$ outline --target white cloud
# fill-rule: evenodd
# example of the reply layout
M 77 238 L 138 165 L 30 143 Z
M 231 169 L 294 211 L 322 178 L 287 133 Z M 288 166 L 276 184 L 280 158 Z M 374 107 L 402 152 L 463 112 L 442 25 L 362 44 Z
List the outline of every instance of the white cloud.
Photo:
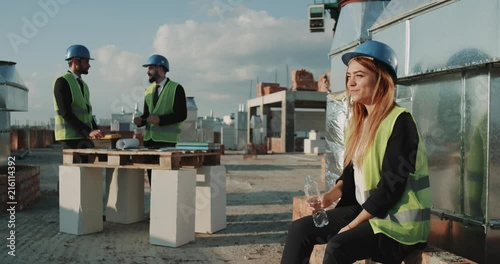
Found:
M 286 75 L 290 76 L 292 70 L 304 68 L 314 73 L 315 78 L 329 70 L 329 64 L 328 54 L 332 39 L 332 35 L 328 33 L 309 33 L 307 20 L 298 20 L 287 18 L 277 18 L 270 16 L 267 12 L 251 10 L 239 5 L 226 14 L 223 21 L 200 23 L 190 20 L 180 24 L 166 24 L 159 27 L 153 42 L 153 46 L 157 53 L 165 55 L 169 59 L 171 70 L 171 75 L 184 86 L 188 94 L 196 98 L 201 111 L 206 110 L 202 107 L 226 107 L 225 114 L 229 111 L 236 111 L 239 104 L 245 103 L 248 98 L 248 84 L 251 79 L 255 81 L 258 77 L 261 82 L 274 82 L 277 68 L 280 75 L 278 79 L 282 86 L 286 86 Z M 234 100 L 221 106 L 219 100 Z M 289 65 L 289 73 L 284 73 L 285 65 Z M 237 93 L 230 97 L 228 93 Z M 234 109 L 227 109 L 230 104 Z
M 246 9 L 246 12 L 237 17 L 227 19 L 221 22 L 203 23 L 197 23 L 191 20 L 187 21 L 183 24 L 163 25 L 159 27 L 154 40 L 154 47 L 158 53 L 166 55 L 171 63 L 172 71 L 184 70 L 198 76 L 205 76 L 206 81 L 215 81 L 209 75 L 213 74 L 218 76 L 217 81 L 224 81 L 250 77 L 254 78 L 259 69 L 264 69 L 270 66 L 275 67 L 288 61 L 293 63 L 302 64 L 299 60 L 301 56 L 309 56 L 314 57 L 318 54 L 325 54 L 315 60 L 324 60 L 323 65 L 327 65 L 327 56 L 328 50 L 323 48 L 330 46 L 331 36 L 317 34 L 313 35 L 308 32 L 306 21 L 302 21 L 283 18 L 279 19 L 269 16 L 265 11 L 255 11 Z M 250 70 L 249 74 L 242 74 L 242 71 Z M 311 65 L 300 65 L 300 67 L 306 67 Z M 324 49 L 318 53 L 318 48 Z
M 94 53 L 96 61 L 99 63 L 99 71 L 103 80 L 112 83 L 117 83 L 122 84 L 131 82 L 140 79 L 144 72 L 141 66 L 143 64 L 144 60 L 141 55 L 122 50 L 114 45 L 107 45 L 97 49 Z
M 233 6 L 223 14 L 223 20 L 216 19 L 212 22 L 188 20 L 182 23 L 158 25 L 158 29 L 152 38 L 153 52 L 165 55 L 169 60 L 171 72 L 167 76 L 183 85 L 187 96 L 194 96 L 198 107 L 198 116 L 208 115 L 211 109 L 219 116 L 226 115 L 237 111 L 238 107 L 256 94 L 255 89 L 257 79 L 261 82 L 274 82 L 278 71 L 277 81 L 283 86 L 291 85 L 290 75 L 291 71 L 304 68 L 314 73 L 315 78 L 329 70 L 330 64 L 327 56 L 332 40 L 331 33 L 309 33 L 307 20 L 284 18 L 276 18 L 263 11 L 250 10 L 242 4 Z M 112 113 L 118 113 L 123 106 L 126 111 L 131 111 L 137 102 L 141 108 L 144 96 L 144 88 L 148 86 L 147 75 L 142 65 L 150 54 L 139 54 L 114 45 L 104 45 L 90 52 L 96 60 L 91 62 L 92 68 L 84 79 L 89 84 L 94 112 L 99 118 L 109 118 Z M 48 75 L 34 73 L 25 75 L 30 77 L 26 81 L 30 90 L 29 100 L 32 119 L 36 115 L 53 117 L 52 102 L 53 80 L 67 70 L 67 64 L 59 61 L 57 65 Z M 212 2 L 198 12 L 214 12 Z M 28 113 L 15 114 L 15 119 Z M 205 1 L 195 0 L 197 4 Z M 38 80 L 43 76 L 47 76 L 42 80 Z M 287 66 L 288 72 L 284 73 Z

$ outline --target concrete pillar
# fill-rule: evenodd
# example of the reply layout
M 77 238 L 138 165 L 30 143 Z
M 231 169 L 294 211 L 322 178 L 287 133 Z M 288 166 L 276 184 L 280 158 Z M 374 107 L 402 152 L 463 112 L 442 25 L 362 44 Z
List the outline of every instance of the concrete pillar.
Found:
M 102 192 L 102 168 L 87 168 L 75 166 L 69 166 L 61 165 L 59 168 L 59 204 L 60 232 L 78 235 L 83 235 L 103 231 L 103 222 L 102 217 L 103 213 Z
M 295 145 L 294 147 L 295 140 L 295 95 L 292 91 L 287 91 L 282 99 L 281 124 L 281 140 L 282 152 L 295 152 Z
M 251 117 L 257 114 L 257 107 L 250 107 L 249 105 L 249 108 L 247 116 L 247 144 L 252 143 L 252 137 L 253 139 L 252 131 L 250 123 Z
M 142 221 L 144 218 L 144 170 L 140 169 L 123 169 L 115 168 L 112 173 L 109 188 L 106 209 L 106 221 L 125 224 L 128 224 Z
M 205 166 L 197 169 L 196 198 L 195 232 L 200 233 L 213 233 L 226 228 L 226 171 L 225 166 L 221 165 L 217 166 Z
M 271 128 L 271 121 L 272 115 L 271 106 L 269 105 L 263 105 L 263 112 L 264 136 L 264 141 L 267 145 L 267 138 L 273 136 L 273 132 Z
M 195 240 L 195 208 L 196 186 L 196 170 L 192 169 L 182 169 L 178 170 L 152 170 L 151 196 L 150 213 L 150 244 L 172 247 L 178 247 L 191 241 Z

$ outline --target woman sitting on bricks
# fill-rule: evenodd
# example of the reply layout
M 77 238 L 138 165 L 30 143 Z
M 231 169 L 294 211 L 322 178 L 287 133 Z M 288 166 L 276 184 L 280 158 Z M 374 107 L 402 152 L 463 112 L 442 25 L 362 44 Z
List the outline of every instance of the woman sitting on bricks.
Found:
M 343 172 L 334 187 L 320 197 L 322 209 L 328 207 L 341 198 L 337 206 L 327 212 L 329 224 L 320 228 L 315 227 L 310 216 L 295 220 L 290 227 L 281 262 L 286 264 L 297 263 L 308 263 L 314 244 L 327 244 L 323 263 L 352 263 L 357 260 L 368 259 L 384 263 L 401 263 L 413 250 L 425 248 L 430 224 L 430 189 L 426 153 L 412 115 L 405 109 L 397 105 L 394 100 L 397 65 L 396 53 L 388 45 L 375 41 L 367 41 L 356 48 L 354 52 L 345 53 L 341 58 L 348 67 L 346 74 L 346 93 L 350 102 L 350 118 L 347 129 Z M 319 210 L 311 205 L 311 212 Z

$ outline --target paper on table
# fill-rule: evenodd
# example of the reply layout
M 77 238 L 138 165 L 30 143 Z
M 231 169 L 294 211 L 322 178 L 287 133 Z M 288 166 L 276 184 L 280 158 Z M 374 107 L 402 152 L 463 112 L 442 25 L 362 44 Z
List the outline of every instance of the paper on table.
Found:
M 139 146 L 139 140 L 136 138 L 128 138 L 124 139 L 119 139 L 116 143 L 116 148 L 119 149 L 123 149 L 138 148 Z

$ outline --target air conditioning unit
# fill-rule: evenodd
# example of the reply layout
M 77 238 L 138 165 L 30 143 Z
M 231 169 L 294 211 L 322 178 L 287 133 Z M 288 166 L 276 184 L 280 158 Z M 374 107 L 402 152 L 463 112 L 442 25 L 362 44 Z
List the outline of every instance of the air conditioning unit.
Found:
M 311 33 L 316 32 L 324 32 L 324 26 L 325 8 L 324 4 L 312 4 L 308 6 L 309 16 L 309 25 L 310 31 Z

